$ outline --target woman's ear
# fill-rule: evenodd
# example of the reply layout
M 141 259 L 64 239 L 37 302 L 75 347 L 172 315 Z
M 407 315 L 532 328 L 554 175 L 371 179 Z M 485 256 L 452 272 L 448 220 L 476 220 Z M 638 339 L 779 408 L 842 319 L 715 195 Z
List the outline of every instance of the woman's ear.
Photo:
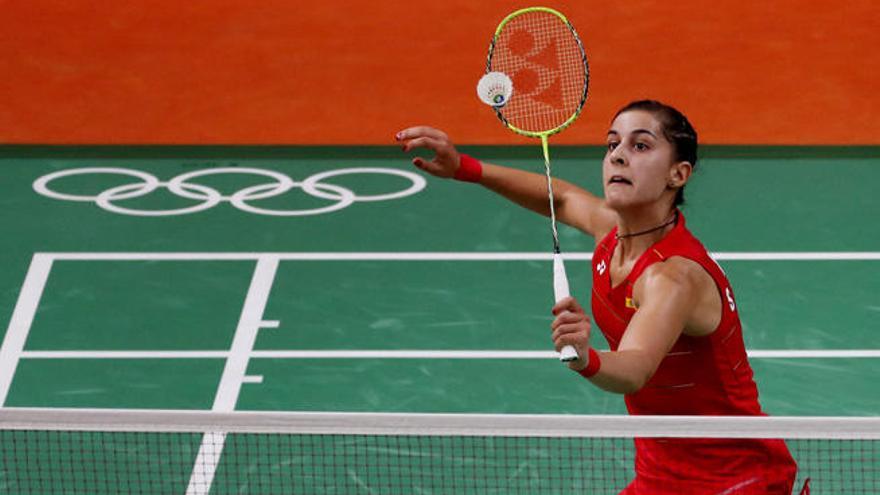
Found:
M 670 167 L 667 183 L 668 187 L 672 189 L 676 189 L 684 186 L 687 182 L 693 171 L 693 165 L 687 161 L 682 161 L 674 164 Z

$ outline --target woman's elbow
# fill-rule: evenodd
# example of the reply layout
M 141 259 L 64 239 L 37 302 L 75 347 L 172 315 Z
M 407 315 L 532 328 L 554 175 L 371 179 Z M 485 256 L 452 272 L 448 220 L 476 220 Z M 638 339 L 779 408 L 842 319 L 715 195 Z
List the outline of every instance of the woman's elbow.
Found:
M 634 394 L 643 388 L 647 382 L 647 379 L 642 379 L 637 376 L 622 376 L 604 383 L 600 382 L 596 384 L 607 391 L 624 395 Z
M 650 366 L 648 360 L 635 353 L 616 353 L 614 364 L 606 369 L 604 374 L 600 371 L 594 383 L 607 391 L 627 395 L 636 393 L 647 385 L 656 370 L 656 366 Z
M 648 380 L 637 378 L 639 377 L 634 377 L 625 381 L 623 384 L 621 393 L 625 395 L 633 394 L 639 391 L 644 387 Z
M 627 395 L 636 393 L 646 386 L 654 372 L 649 372 L 645 370 L 634 369 L 627 373 L 626 373 L 621 382 L 621 393 Z

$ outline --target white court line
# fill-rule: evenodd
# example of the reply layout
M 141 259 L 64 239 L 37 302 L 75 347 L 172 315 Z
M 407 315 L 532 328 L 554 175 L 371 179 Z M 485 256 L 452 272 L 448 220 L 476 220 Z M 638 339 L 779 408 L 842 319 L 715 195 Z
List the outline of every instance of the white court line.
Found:
M 28 335 L 52 266 L 52 258 L 42 254 L 34 254 L 5 335 L 0 352 L 0 408 L 4 405 Z
M 250 359 L 552 359 L 558 359 L 558 353 L 551 351 L 472 350 L 259 350 L 249 352 Z M 23 351 L 20 358 L 29 359 L 205 359 L 225 359 L 233 355 L 227 351 L 84 351 Z M 748 357 L 756 359 L 769 358 L 796 359 L 807 358 L 880 358 L 880 349 L 802 350 L 792 350 L 747 350 Z
M 280 261 L 276 257 L 269 255 L 259 256 L 246 298 L 230 351 L 226 353 L 226 361 L 224 371 L 219 384 L 212 410 L 216 412 L 230 412 L 234 410 L 243 383 L 248 381 L 245 374 L 259 330 L 264 322 L 263 315 Z M 204 434 L 200 448 L 193 467 L 186 492 L 187 495 L 207 495 L 210 491 L 216 469 L 219 464 L 225 442 L 226 434 L 222 432 L 209 432 Z
M 271 257 L 261 257 L 257 263 L 239 321 L 213 406 L 212 411 L 233 411 L 240 391 L 242 381 L 256 340 L 257 334 L 263 323 L 263 315 L 274 280 L 278 265 L 278 259 Z
M 24 359 L 187 359 L 210 358 L 224 359 L 230 356 L 229 351 L 154 351 L 150 350 L 138 351 L 96 351 L 82 350 L 80 351 L 23 351 L 20 357 Z
M 171 260 L 179 261 L 194 260 L 210 261 L 221 260 L 258 260 L 265 256 L 287 261 L 513 261 L 552 260 L 552 253 L 546 252 L 352 252 L 316 252 L 238 253 L 204 252 L 130 253 L 118 252 L 94 253 L 59 253 L 42 253 L 56 260 L 148 260 L 152 261 Z M 710 254 L 717 260 L 792 261 L 873 261 L 880 260 L 880 252 L 718 252 Z M 562 254 L 566 260 L 588 260 L 592 258 L 592 252 L 571 252 Z

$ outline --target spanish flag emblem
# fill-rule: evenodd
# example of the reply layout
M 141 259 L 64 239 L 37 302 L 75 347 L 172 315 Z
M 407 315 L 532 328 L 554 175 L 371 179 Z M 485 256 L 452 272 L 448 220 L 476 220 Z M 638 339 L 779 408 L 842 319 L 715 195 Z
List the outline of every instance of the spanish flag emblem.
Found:
M 626 308 L 635 309 L 637 309 L 637 307 L 634 303 L 631 297 L 626 297 L 625 300 L 625 304 Z

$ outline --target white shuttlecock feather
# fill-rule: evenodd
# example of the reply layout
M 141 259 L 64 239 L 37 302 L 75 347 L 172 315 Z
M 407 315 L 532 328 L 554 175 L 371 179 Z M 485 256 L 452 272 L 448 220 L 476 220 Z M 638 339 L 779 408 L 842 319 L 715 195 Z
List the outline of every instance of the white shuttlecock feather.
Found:
M 501 72 L 489 72 L 480 79 L 477 86 L 477 92 L 480 100 L 484 103 L 493 107 L 498 108 L 502 107 L 509 101 L 513 91 L 513 84 L 511 79 L 505 74 Z

